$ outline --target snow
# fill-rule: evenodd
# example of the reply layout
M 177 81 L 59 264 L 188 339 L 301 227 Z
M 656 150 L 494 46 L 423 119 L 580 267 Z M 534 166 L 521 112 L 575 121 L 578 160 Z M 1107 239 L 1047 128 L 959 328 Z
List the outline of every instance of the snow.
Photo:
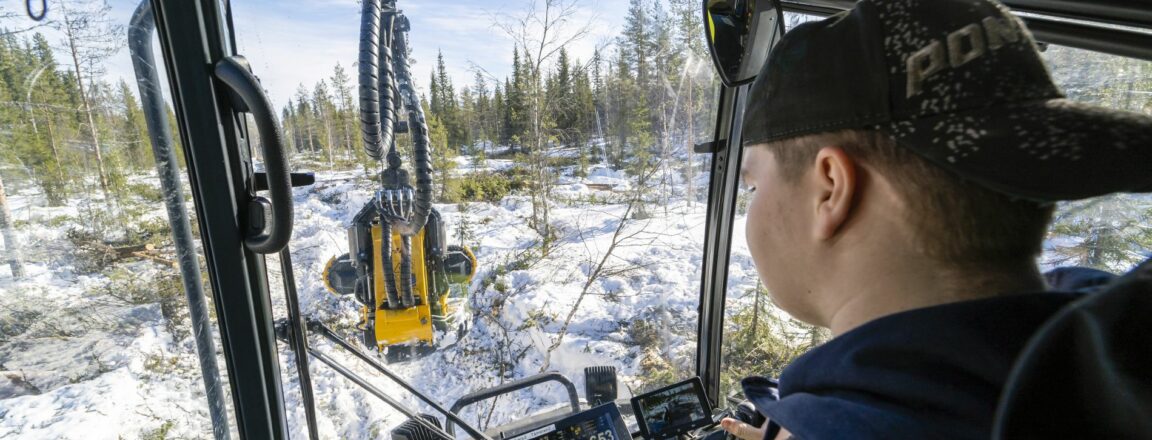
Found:
M 528 227 L 533 202 L 528 194 L 513 193 L 499 202 L 435 205 L 445 220 L 451 243 L 466 243 L 481 263 L 464 310 L 457 317 L 469 327 L 467 333 L 438 334 L 440 348 L 429 356 L 388 367 L 446 408 L 464 394 L 548 370 L 570 377 L 583 395 L 583 368 L 607 364 L 618 368 L 622 398 L 651 385 L 652 365 L 665 365 L 674 377 L 688 377 L 694 369 L 698 298 L 705 224 L 705 205 L 684 199 L 682 176 L 673 176 L 673 193 L 666 206 L 648 206 L 644 216 L 625 215 L 634 180 L 624 172 L 594 164 L 585 177 L 559 176 L 549 217 L 557 238 L 547 254 L 539 253 L 540 234 Z M 66 231 L 86 227 L 91 202 L 47 209 L 34 191 L 16 187 L 9 196 L 26 253 L 28 278 L 15 281 L 0 264 L 0 438 L 41 439 L 210 438 L 211 427 L 193 339 L 171 321 L 160 302 L 124 300 L 133 279 L 148 285 L 176 271 L 152 262 L 126 260 L 103 272 L 87 272 L 79 265 Z M 336 296 L 326 291 L 321 278 L 327 259 L 347 252 L 346 226 L 373 195 L 372 181 L 359 172 L 318 172 L 316 184 L 294 190 L 295 222 L 291 255 L 303 314 L 354 335 L 360 306 L 353 298 Z M 321 438 L 385 438 L 405 417 L 313 358 L 311 368 Z M 495 426 L 563 405 L 567 396 L 559 386 L 546 384 L 465 408 L 463 418 L 484 426 Z M 743 237 L 744 217 L 738 216 L 734 223 L 727 293 L 730 308 L 752 300 L 745 294 L 755 288 L 758 278 Z M 309 343 L 418 412 L 435 414 L 431 408 L 327 340 L 313 334 Z M 303 438 L 306 430 L 294 355 L 282 344 L 279 355 L 291 437 Z M 287 316 L 278 260 L 268 256 L 274 316 Z M 461 156 L 457 173 L 497 172 L 513 166 L 508 160 L 488 160 L 481 166 Z M 1117 214 L 1090 204 L 1076 214 L 1096 223 Z M 1054 235 L 1046 244 L 1047 249 L 1076 246 L 1082 239 Z M 1136 198 L 1129 203 L 1146 210 L 1148 198 Z M 165 218 L 159 205 L 144 218 Z M 562 342 L 556 342 L 571 314 Z M 706 189 L 706 174 L 695 185 Z M 217 361 L 226 375 L 221 353 Z
M 613 254 L 581 300 L 581 291 L 612 242 L 626 205 L 630 176 L 597 164 L 584 179 L 561 175 L 550 216 L 558 238 L 547 255 L 539 254 L 539 234 L 527 226 L 533 207 L 528 194 L 512 194 L 499 202 L 438 205 L 453 243 L 467 243 L 481 261 L 468 306 L 459 316 L 470 328 L 466 334 L 440 334 L 440 350 L 426 357 L 388 367 L 445 406 L 469 392 L 546 370 L 562 372 L 582 390 L 585 366 L 614 365 L 619 372 L 624 394 L 645 384 L 643 356 L 653 351 L 689 376 L 693 364 L 704 217 L 704 204 L 675 199 L 643 220 L 628 219 Z M 6 328 L 0 350 L 0 438 L 138 438 L 156 435 L 181 438 L 210 438 L 211 427 L 193 340 L 186 334 L 174 334 L 158 302 L 136 304 L 108 298 L 122 281 L 106 272 L 87 273 L 79 267 L 65 232 L 84 227 L 91 203 L 48 209 L 33 190 L 11 194 L 14 217 L 23 224 L 18 233 L 27 252 L 29 278 L 18 280 L 0 272 L 0 315 L 6 322 L 23 316 L 29 328 Z M 345 229 L 359 209 L 373 197 L 372 183 L 361 172 L 318 172 L 315 185 L 296 189 L 292 260 L 303 314 L 323 320 L 341 331 L 353 333 L 360 306 L 353 298 L 331 295 L 320 278 L 328 258 L 347 252 Z M 311 368 L 321 438 L 385 438 L 405 417 L 313 358 Z M 564 404 L 567 396 L 559 386 L 549 385 L 525 390 L 511 396 L 465 408 L 462 415 L 471 421 L 486 419 L 491 427 Z M 389 395 L 424 413 L 435 411 L 325 339 L 314 335 L 310 344 L 362 376 Z M 293 354 L 281 344 L 280 361 L 290 432 L 299 439 L 306 430 Z M 147 282 L 175 271 L 146 261 L 122 262 L 115 269 Z M 498 172 L 514 166 L 508 159 L 488 159 L 480 166 L 470 158 L 460 157 L 456 173 Z M 278 259 L 270 255 L 268 263 L 275 317 L 286 317 Z M 642 320 L 659 329 L 653 348 L 639 346 L 628 328 Z M 562 342 L 547 354 L 579 299 Z M 166 218 L 161 205 L 142 214 L 143 219 Z M 146 175 L 132 182 L 153 182 Z

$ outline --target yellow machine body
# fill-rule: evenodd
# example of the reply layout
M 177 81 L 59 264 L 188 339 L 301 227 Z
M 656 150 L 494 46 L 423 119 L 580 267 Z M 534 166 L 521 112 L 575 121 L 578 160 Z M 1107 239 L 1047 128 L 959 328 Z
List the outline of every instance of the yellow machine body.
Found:
M 373 313 L 375 339 L 379 348 L 397 344 L 433 343 L 433 316 L 429 292 L 430 285 L 424 252 L 425 228 L 411 238 L 411 267 L 415 284 L 411 287 L 417 305 L 404 309 L 387 309 L 383 306 L 387 301 L 384 271 L 391 270 L 397 274 L 396 279 L 400 284 L 399 270 L 401 258 L 401 235 L 393 234 L 389 237 L 383 237 L 382 227 L 373 224 L 371 232 L 374 255 L 373 284 L 375 303 L 374 311 L 364 306 L 363 311 L 365 322 L 369 318 L 368 314 Z M 449 314 L 447 307 L 447 291 L 437 295 L 440 308 L 445 315 Z M 386 250 L 392 252 L 393 267 L 385 269 L 381 253 Z M 396 285 L 396 292 L 403 292 L 402 286 Z

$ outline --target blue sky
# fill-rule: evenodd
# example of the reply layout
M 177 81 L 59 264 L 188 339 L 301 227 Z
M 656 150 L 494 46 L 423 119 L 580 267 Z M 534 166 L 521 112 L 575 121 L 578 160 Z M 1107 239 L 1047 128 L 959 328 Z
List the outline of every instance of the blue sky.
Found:
M 233 5 L 241 53 L 247 54 L 266 82 L 269 91 L 277 101 L 290 95 L 301 81 L 309 87 L 318 79 L 330 76 L 334 65 L 338 60 L 349 72 L 357 57 L 360 7 L 355 0 L 256 0 L 251 2 L 234 1 Z M 512 40 L 492 24 L 495 16 L 518 13 L 526 7 L 528 0 L 477 0 L 457 1 L 399 0 L 398 4 L 412 22 L 410 40 L 413 46 L 413 73 L 421 87 L 426 87 L 430 72 L 435 67 L 436 50 L 443 51 L 447 67 L 457 87 L 474 82 L 471 65 L 476 65 L 500 78 L 509 74 L 512 57 Z M 596 32 L 570 48 L 574 56 L 586 59 L 591 57 L 593 46 L 616 35 L 620 27 L 611 25 L 611 17 L 622 23 L 621 16 L 628 6 L 625 0 L 586 0 L 582 8 L 582 20 L 595 20 Z M 605 13 L 614 8 L 621 10 L 613 15 Z
M 356 81 L 353 65 L 357 58 L 360 6 L 358 0 L 232 0 L 239 52 L 248 58 L 277 108 L 286 103 L 301 82 L 310 90 L 315 81 L 330 77 L 334 66 L 338 61 Z M 430 72 L 435 65 L 436 51 L 443 50 L 447 67 L 458 89 L 473 82 L 472 66 L 477 65 L 500 79 L 510 73 L 513 41 L 492 24 L 497 16 L 521 14 L 532 0 L 398 0 L 398 4 L 412 22 L 413 72 L 421 88 L 426 88 Z M 567 48 L 573 57 L 589 60 L 595 46 L 607 44 L 622 28 L 628 0 L 581 0 L 578 22 L 592 22 L 591 35 Z M 128 80 L 131 85 L 133 76 L 126 47 L 110 60 L 107 74 L 109 81 Z M 109 0 L 113 16 L 126 24 L 138 0 Z M 54 44 L 58 39 L 49 31 L 45 31 Z

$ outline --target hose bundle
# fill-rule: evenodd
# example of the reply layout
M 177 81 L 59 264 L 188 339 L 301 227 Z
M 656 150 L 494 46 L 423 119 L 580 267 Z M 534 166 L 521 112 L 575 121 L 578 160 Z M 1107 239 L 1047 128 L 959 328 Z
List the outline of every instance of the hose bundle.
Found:
M 401 209 L 388 211 L 379 202 L 379 219 L 387 249 L 381 249 L 381 253 L 389 308 L 410 307 L 416 304 L 412 289 L 411 238 L 425 226 L 431 209 L 432 187 L 431 147 L 425 116 L 413 83 L 407 58 L 409 21 L 395 7 L 395 0 L 363 0 L 359 62 L 359 91 L 361 130 L 365 152 L 377 161 L 385 159 L 385 148 L 388 170 L 401 175 L 401 161 L 395 147 L 395 136 L 400 104 L 407 112 L 409 129 L 413 142 L 414 189 L 406 183 L 389 185 L 382 179 L 382 193 L 414 191 L 415 195 L 408 197 L 412 206 L 410 213 L 403 209 L 404 197 L 399 198 Z M 398 280 L 394 270 L 391 235 L 394 231 L 401 235 L 401 257 Z M 387 208 L 394 208 L 389 201 Z

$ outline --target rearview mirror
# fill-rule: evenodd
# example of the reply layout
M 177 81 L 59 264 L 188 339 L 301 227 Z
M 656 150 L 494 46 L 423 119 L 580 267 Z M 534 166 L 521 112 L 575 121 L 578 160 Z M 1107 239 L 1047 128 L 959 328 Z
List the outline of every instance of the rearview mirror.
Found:
M 750 82 L 756 78 L 771 49 L 784 33 L 784 21 L 783 12 L 778 0 L 703 0 L 706 38 L 712 59 L 722 81 L 727 86 L 732 87 Z

